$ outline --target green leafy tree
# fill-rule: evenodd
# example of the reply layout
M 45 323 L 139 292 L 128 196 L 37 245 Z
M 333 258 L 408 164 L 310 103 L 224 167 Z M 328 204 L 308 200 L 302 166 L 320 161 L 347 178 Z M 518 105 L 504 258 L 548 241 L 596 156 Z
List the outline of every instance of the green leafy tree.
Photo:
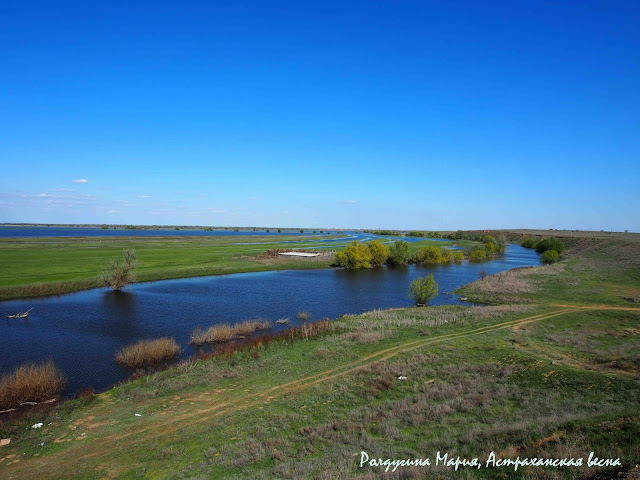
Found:
M 406 264 L 409 259 L 409 243 L 403 240 L 397 240 L 391 244 L 391 246 L 389 250 L 388 263 L 395 265 Z
M 438 285 L 431 273 L 429 276 L 416 279 L 409 285 L 409 296 L 417 305 L 422 306 L 428 305 L 428 302 L 437 296 L 438 292 Z
M 536 252 L 541 254 L 548 250 L 555 250 L 559 254 L 563 253 L 566 248 L 565 244 L 560 240 L 554 237 L 547 237 L 538 242 L 536 246 Z
M 559 253 L 555 250 L 545 250 L 541 256 L 541 259 L 543 263 L 548 263 L 546 264 L 558 262 L 559 257 Z
M 373 266 L 380 266 L 384 264 L 387 260 L 389 256 L 389 247 L 378 240 L 374 240 L 366 244 L 371 254 L 371 259 L 370 264 Z
M 536 248 L 537 244 L 537 242 L 534 238 L 530 237 L 528 238 L 527 238 L 520 244 L 525 248 L 529 248 L 531 249 Z
M 463 252 L 458 251 L 453 254 L 454 256 L 454 261 L 457 262 L 462 262 L 463 258 L 464 260 L 464 256 Z
M 441 248 L 440 251 L 440 263 L 453 263 L 455 259 L 454 256 L 454 252 L 450 249 L 445 248 Z
M 371 252 L 367 245 L 354 241 L 347 245 L 347 246 L 343 251 L 336 253 L 335 260 L 336 265 L 349 269 L 357 269 L 370 268 L 371 264 L 372 256 Z
M 434 246 L 426 246 L 421 249 L 415 253 L 414 257 L 414 261 L 419 264 L 436 264 L 440 262 L 441 258 L 441 252 L 439 248 Z
M 469 254 L 469 260 L 473 262 L 482 262 L 486 261 L 487 257 L 486 251 L 481 248 L 477 248 L 479 249 L 472 250 Z

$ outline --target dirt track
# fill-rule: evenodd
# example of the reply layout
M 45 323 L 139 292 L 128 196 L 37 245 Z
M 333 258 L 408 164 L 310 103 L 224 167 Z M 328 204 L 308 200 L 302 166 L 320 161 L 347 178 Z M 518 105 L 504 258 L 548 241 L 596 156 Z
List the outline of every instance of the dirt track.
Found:
M 49 476 L 66 477 L 69 473 L 70 465 L 79 466 L 86 460 L 102 455 L 107 451 L 116 456 L 119 447 L 131 451 L 158 437 L 173 434 L 182 429 L 223 415 L 227 416 L 249 408 L 267 404 L 276 398 L 308 388 L 314 385 L 336 379 L 376 363 L 409 351 L 454 339 L 465 338 L 503 329 L 520 326 L 588 308 L 568 306 L 565 308 L 520 319 L 503 322 L 498 324 L 474 329 L 470 331 L 449 334 L 407 342 L 375 352 L 359 359 L 324 371 L 258 392 L 249 392 L 239 389 L 230 389 L 204 393 L 196 396 L 181 398 L 177 405 L 166 416 L 155 415 L 147 417 L 144 422 L 130 427 L 122 434 L 100 436 L 100 427 L 92 430 L 91 437 L 81 442 L 74 442 L 55 454 L 49 456 L 34 458 L 11 465 L 5 465 L 3 476 L 10 478 L 33 477 L 35 472 L 45 473 Z M 105 469 L 108 477 L 118 476 L 119 471 L 112 461 L 111 466 Z M 597 309 L 605 309 L 605 306 L 596 306 Z

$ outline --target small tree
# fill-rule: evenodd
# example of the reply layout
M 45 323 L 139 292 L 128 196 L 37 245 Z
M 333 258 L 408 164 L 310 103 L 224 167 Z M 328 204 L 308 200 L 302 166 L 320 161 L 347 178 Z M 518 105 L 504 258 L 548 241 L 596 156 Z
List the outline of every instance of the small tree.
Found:
M 440 263 L 442 257 L 441 255 L 441 251 L 438 247 L 432 246 L 426 246 L 420 250 L 415 253 L 414 258 L 415 262 L 421 264 L 435 264 Z
M 488 275 L 487 271 L 483 268 L 482 268 L 479 273 L 479 276 L 481 280 L 484 280 Z
M 482 262 L 486 261 L 487 257 L 486 251 L 483 249 L 475 249 L 469 253 L 469 260 L 472 262 Z
M 431 273 L 429 276 L 416 279 L 409 285 L 409 297 L 419 306 L 427 306 L 429 301 L 436 297 L 438 293 L 438 285 Z
M 373 240 L 367 244 L 368 247 L 371 254 L 371 259 L 370 264 L 373 266 L 379 266 L 383 265 L 387 261 L 389 254 L 389 247 L 378 240 Z
M 370 268 L 370 264 L 372 259 L 372 255 L 370 250 L 366 244 L 359 243 L 356 241 L 352 241 L 343 251 L 336 253 L 335 260 L 336 265 L 349 269 L 355 269 Z
M 391 244 L 391 246 L 389 250 L 388 263 L 395 265 L 406 264 L 409 258 L 409 243 L 403 240 L 397 240 Z
M 541 254 L 548 250 L 555 250 L 559 254 L 563 253 L 566 248 L 565 244 L 561 240 L 554 237 L 549 237 L 544 239 L 537 243 L 536 248 L 536 252 Z
M 120 259 L 111 259 L 109 265 L 101 275 L 100 279 L 103 284 L 110 287 L 115 291 L 120 291 L 127 285 L 134 283 L 135 279 L 133 271 L 137 266 L 137 258 L 133 249 L 127 249 L 124 254 Z
M 559 258 L 559 253 L 555 250 L 545 250 L 541 256 L 541 259 L 543 263 L 555 263 Z

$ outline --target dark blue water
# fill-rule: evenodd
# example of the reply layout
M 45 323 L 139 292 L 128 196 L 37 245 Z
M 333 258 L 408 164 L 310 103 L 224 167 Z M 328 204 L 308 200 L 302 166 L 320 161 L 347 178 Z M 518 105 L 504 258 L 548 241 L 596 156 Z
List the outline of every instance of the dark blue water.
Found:
M 233 322 L 259 317 L 273 321 L 287 316 L 296 325 L 295 314 L 301 311 L 311 312 L 312 319 L 333 318 L 346 313 L 359 313 L 363 310 L 411 306 L 406 290 L 413 279 L 433 273 L 441 292 L 432 304 L 455 304 L 460 302 L 456 295 L 446 293 L 479 278 L 479 273 L 483 268 L 490 274 L 513 268 L 539 264 L 539 256 L 532 250 L 511 244 L 502 259 L 479 264 L 465 262 L 461 264 L 424 267 L 411 266 L 354 271 L 336 269 L 262 272 L 152 282 L 132 285 L 125 292 L 117 293 L 103 288 L 55 297 L 4 302 L 0 303 L 0 374 L 22 363 L 52 358 L 69 378 L 67 394 L 88 386 L 101 390 L 127 377 L 131 372 L 114 364 L 114 355 L 122 347 L 140 339 L 172 336 L 183 346 L 186 356 L 195 352 L 188 344 L 191 332 L 198 326 L 207 327 L 216 323 Z M 33 308 L 28 320 L 6 319 L 6 315 Z
M 126 229 L 122 228 L 114 229 L 104 229 L 93 227 L 59 227 L 55 226 L 51 227 L 37 226 L 0 226 L 0 238 L 7 237 L 85 237 L 108 236 L 209 236 L 266 235 L 314 235 L 313 230 L 305 230 L 303 234 L 297 229 L 282 230 L 282 232 L 272 229 L 267 233 L 265 229 L 257 231 L 249 230 L 240 230 L 236 232 L 232 230 L 220 230 L 206 231 L 202 229 L 182 229 L 178 230 L 172 229 L 144 230 Z

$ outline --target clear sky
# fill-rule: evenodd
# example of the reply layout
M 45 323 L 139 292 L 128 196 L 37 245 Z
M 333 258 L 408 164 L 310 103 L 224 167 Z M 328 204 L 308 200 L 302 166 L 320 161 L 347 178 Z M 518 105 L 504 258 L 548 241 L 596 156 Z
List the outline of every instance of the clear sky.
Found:
M 391 1 L 145 2 L 105 2 L 4 2 L 0 8 L 0 222 L 179 224 L 438 229 L 510 227 L 640 230 L 640 1 Z

